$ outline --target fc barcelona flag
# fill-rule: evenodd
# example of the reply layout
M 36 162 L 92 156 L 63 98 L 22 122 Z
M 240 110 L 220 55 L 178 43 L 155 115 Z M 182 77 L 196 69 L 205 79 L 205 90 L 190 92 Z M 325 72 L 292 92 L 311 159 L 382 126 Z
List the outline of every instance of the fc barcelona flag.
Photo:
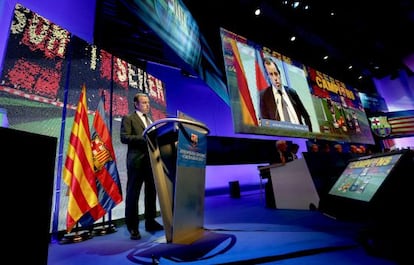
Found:
M 101 98 L 94 116 L 93 127 L 91 131 L 93 158 L 98 196 L 99 204 L 94 207 L 88 214 L 84 215 L 80 221 L 82 225 L 90 224 L 102 217 L 122 201 L 122 196 L 121 185 L 116 162 L 116 158 L 113 146 L 106 113 L 104 106 L 105 107 L 103 95 Z
M 255 50 L 255 64 L 256 80 L 256 84 L 258 91 L 262 91 L 266 89 L 266 88 L 270 86 L 270 81 L 268 81 L 268 79 L 265 73 L 266 73 L 266 71 L 264 67 L 263 62 L 262 56 L 263 56 L 261 51 L 257 50 Z
M 391 112 L 381 113 L 377 113 L 372 116 L 369 119 L 371 123 L 371 130 L 378 136 L 384 138 L 388 138 L 409 137 L 414 135 L 414 110 L 406 110 L 402 111 Z

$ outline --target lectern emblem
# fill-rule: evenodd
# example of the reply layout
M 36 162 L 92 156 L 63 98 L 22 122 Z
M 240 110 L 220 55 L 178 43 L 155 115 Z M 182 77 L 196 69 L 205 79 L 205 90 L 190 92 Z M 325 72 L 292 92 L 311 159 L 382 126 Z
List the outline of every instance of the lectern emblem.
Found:
M 97 134 L 92 140 L 92 146 L 93 160 L 94 166 L 96 171 L 100 171 L 105 165 L 108 162 L 113 160 L 113 159 L 109 150 L 105 145 L 105 144 L 102 140 Z
M 191 142 L 193 147 L 197 145 L 198 143 L 198 135 L 192 133 L 191 136 Z

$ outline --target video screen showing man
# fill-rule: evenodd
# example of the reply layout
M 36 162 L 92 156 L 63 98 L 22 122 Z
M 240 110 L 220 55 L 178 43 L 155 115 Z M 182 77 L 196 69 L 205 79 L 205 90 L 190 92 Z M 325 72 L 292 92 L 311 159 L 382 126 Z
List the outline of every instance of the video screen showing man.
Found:
M 271 83 L 272 84 L 260 93 L 260 115 L 262 119 L 267 119 L 288 122 L 296 124 L 306 125 L 312 133 L 312 127 L 310 117 L 301 100 L 297 92 L 293 88 L 283 85 L 280 70 L 275 62 L 270 58 L 268 57 L 263 59 L 263 62 L 266 73 Z

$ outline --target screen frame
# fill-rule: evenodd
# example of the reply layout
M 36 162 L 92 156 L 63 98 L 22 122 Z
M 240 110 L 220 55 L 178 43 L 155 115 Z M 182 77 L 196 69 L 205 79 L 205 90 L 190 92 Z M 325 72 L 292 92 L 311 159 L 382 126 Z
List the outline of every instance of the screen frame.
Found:
M 362 201 L 368 203 L 373 200 L 376 195 L 384 184 L 389 176 L 390 176 L 398 165 L 401 159 L 402 153 L 388 153 L 388 154 L 364 156 L 351 159 L 345 168 L 329 191 L 328 194 L 335 196 L 347 198 Z M 375 177 L 372 173 L 373 169 L 387 169 L 388 166 L 388 172 L 378 172 L 381 173 L 385 173 L 385 175 Z M 374 185 L 371 189 L 369 194 L 364 195 L 363 193 L 370 184 Z M 376 179 L 378 183 L 374 183 Z
M 229 91 L 234 129 L 236 133 L 276 136 L 286 136 L 290 137 L 370 144 L 375 144 L 368 119 L 356 89 L 317 70 L 278 52 L 253 42 L 224 28 L 220 28 L 227 85 Z M 306 121 L 306 116 L 297 118 L 303 123 L 301 124 L 266 119 L 262 119 L 262 114 L 260 110 L 260 98 L 270 85 L 263 62 L 267 57 L 273 60 L 279 69 L 283 85 L 290 88 L 298 95 L 291 102 L 302 102 L 306 111 L 309 117 L 311 125 L 303 127 Z
M 327 193 L 321 200 L 320 207 L 320 211 L 329 216 L 339 219 L 355 221 L 368 220 L 387 220 L 393 218 L 401 214 L 401 209 L 411 207 L 412 195 L 411 188 L 413 184 L 413 178 L 408 175 L 414 170 L 414 152 L 409 149 L 404 149 L 384 153 L 380 153 L 367 156 L 362 156 L 350 159 L 349 163 L 360 160 L 367 160 L 373 158 L 378 158 L 390 156 L 401 155 L 392 168 L 370 201 L 365 201 L 334 195 Z

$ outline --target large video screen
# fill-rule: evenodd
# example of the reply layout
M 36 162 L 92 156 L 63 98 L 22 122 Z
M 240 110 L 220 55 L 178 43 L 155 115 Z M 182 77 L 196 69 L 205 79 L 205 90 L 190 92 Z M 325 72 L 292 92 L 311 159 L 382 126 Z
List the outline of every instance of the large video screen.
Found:
M 186 69 L 199 75 L 214 91 L 224 102 L 228 103 L 228 97 L 223 74 L 217 65 L 215 56 L 206 40 L 199 30 L 198 25 L 187 8 L 181 0 L 171 1 L 145 0 L 138 1 L 124 2 L 125 5 L 152 30 L 186 63 L 191 67 Z
M 356 160 L 349 163 L 329 192 L 329 194 L 367 202 L 370 202 L 386 179 L 390 174 L 402 155 L 402 153 L 395 154 L 377 157 L 369 157 Z
M 118 169 L 124 195 L 127 179 L 125 159 L 128 147 L 120 142 L 120 127 L 122 117 L 133 111 L 133 96 L 138 92 L 147 92 L 151 101 L 151 119 L 156 120 L 167 117 L 166 87 L 164 83 L 144 70 L 121 59 L 94 45 L 90 44 L 69 32 L 58 25 L 21 5 L 16 4 L 8 38 L 3 70 L 0 74 L 0 126 L 22 131 L 58 138 L 58 149 L 56 153 L 55 183 L 56 187 L 54 201 L 60 207 L 55 207 L 52 218 L 53 231 L 65 230 L 66 214 L 68 199 L 67 192 L 68 188 L 64 181 L 60 182 L 63 164 L 66 157 L 67 148 L 82 85 L 85 85 L 89 114 L 89 126 L 93 124 L 94 113 L 103 94 L 105 98 L 105 109 L 110 116 L 109 125 L 112 135 L 112 141 L 118 161 Z M 124 204 L 120 203 L 112 211 L 112 220 L 124 218 Z M 143 198 L 139 203 L 140 211 L 144 208 Z
M 344 83 L 284 55 L 222 28 L 220 29 L 227 82 L 230 98 L 235 132 L 240 133 L 285 136 L 301 138 L 322 139 L 338 141 L 371 144 L 375 143 L 368 120 L 357 91 Z

